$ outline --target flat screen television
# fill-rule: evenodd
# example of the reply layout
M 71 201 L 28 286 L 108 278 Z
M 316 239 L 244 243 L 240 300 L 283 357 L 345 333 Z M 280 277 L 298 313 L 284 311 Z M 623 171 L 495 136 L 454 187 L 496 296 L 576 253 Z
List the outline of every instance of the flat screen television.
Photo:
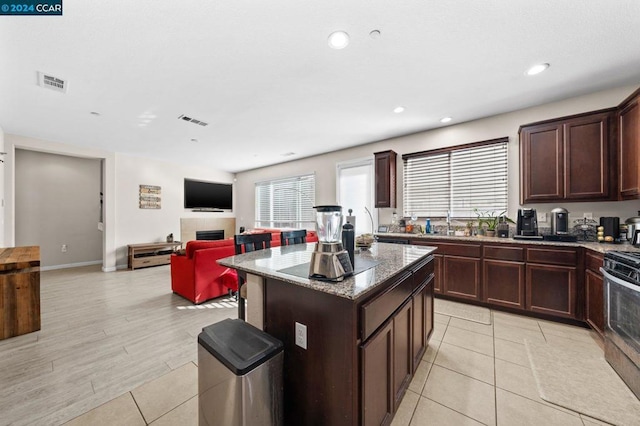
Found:
M 232 184 L 228 183 L 219 183 L 202 181 L 184 178 L 184 208 L 194 209 L 215 210 L 232 210 Z

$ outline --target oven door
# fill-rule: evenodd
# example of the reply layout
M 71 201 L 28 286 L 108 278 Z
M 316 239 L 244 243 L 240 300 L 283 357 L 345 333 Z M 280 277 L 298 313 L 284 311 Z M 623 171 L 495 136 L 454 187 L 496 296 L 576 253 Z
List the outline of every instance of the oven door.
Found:
M 640 286 L 631 283 L 612 275 L 605 270 L 601 268 L 605 281 L 605 336 L 610 339 L 638 366 L 640 366 Z

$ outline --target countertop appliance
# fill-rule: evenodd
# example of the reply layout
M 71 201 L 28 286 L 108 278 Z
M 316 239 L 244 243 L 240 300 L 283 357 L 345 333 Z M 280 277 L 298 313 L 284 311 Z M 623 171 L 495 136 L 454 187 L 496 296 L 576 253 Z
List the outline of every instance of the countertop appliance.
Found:
M 551 211 L 551 234 L 556 235 L 564 235 L 568 234 L 569 230 L 569 213 L 566 209 L 562 208 L 556 208 Z
M 620 232 L 619 217 L 600 217 L 600 224 L 603 228 L 604 234 L 604 242 L 609 242 L 611 243 L 620 242 Z
M 605 317 L 605 358 L 636 396 L 640 399 L 640 308 L 640 253 L 636 252 L 608 251 L 604 256 L 604 265 L 600 270 L 604 275 Z
M 345 276 L 353 274 L 353 267 L 348 253 L 344 248 L 340 240 L 342 228 L 342 207 L 337 205 L 323 205 L 314 207 L 316 210 L 316 229 L 318 237 L 318 241 L 312 254 L 309 273 L 309 278 L 328 281 L 342 281 Z
M 635 231 L 640 230 L 640 211 L 638 211 L 638 216 L 634 217 L 627 218 L 625 222 L 627 226 L 627 233 L 626 237 L 628 241 L 632 241 L 633 240 L 635 235 Z
M 536 210 L 532 208 L 523 208 L 518 210 L 516 235 L 514 235 L 514 239 L 542 239 L 542 236 L 538 235 L 538 231 L 537 218 Z

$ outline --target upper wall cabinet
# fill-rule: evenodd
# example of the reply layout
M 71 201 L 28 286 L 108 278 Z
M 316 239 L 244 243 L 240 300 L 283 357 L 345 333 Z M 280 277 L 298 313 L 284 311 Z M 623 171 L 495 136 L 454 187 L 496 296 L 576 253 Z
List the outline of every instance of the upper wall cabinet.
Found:
M 375 208 L 396 208 L 396 160 L 397 154 L 392 150 L 374 153 L 375 159 Z
M 613 127 L 611 123 L 615 114 L 615 108 L 588 113 L 520 126 L 520 204 L 544 202 L 573 201 L 617 200 L 617 164 L 615 140 L 611 134 Z
M 620 166 L 619 183 L 620 197 L 623 199 L 631 199 L 640 198 L 640 92 L 640 88 L 619 106 L 618 113 L 619 139 L 619 162 Z

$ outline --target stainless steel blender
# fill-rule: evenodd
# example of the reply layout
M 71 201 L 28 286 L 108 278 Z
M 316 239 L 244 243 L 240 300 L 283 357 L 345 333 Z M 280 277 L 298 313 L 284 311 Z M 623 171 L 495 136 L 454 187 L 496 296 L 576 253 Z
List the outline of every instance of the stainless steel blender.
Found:
M 312 254 L 309 273 L 309 277 L 314 279 L 332 281 L 342 281 L 344 277 L 353 274 L 353 268 L 348 253 L 344 248 L 340 240 L 342 228 L 342 207 L 337 205 L 315 206 L 316 212 L 316 228 L 318 239 L 315 250 Z

